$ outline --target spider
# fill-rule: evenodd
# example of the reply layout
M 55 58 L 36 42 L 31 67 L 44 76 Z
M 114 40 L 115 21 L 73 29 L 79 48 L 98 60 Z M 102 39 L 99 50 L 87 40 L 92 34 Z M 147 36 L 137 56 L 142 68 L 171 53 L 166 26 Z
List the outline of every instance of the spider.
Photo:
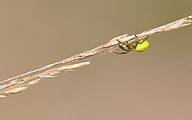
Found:
M 146 50 L 146 48 L 147 50 L 150 44 L 148 40 L 147 40 L 149 36 L 149 35 L 145 38 L 141 40 L 138 40 L 138 38 L 135 34 L 135 39 L 137 39 L 133 42 L 128 43 L 126 42 L 122 42 L 118 40 L 117 39 L 118 43 L 118 46 L 123 50 L 125 51 L 120 53 L 116 52 L 114 53 L 121 54 L 125 54 L 135 49 L 137 52 L 141 52 Z

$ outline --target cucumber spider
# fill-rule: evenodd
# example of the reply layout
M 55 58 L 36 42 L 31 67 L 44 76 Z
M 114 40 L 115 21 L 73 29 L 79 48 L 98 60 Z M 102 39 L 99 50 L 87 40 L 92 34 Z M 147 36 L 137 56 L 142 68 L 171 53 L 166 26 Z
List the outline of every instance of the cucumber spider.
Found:
M 128 43 L 126 42 L 122 42 L 118 40 L 117 39 L 118 43 L 118 46 L 123 50 L 125 51 L 120 53 L 116 52 L 114 53 L 121 54 L 125 54 L 133 50 L 134 48 L 137 52 L 141 52 L 146 50 L 146 48 L 147 50 L 150 44 L 148 40 L 147 40 L 149 36 L 149 35 L 145 38 L 141 40 L 138 40 L 138 38 L 135 34 L 135 39 L 137 39 L 133 42 Z

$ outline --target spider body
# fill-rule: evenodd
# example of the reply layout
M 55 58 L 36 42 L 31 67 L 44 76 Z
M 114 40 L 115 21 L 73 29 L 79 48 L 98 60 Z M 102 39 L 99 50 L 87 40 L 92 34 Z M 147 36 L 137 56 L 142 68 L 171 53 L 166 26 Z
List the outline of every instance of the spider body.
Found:
M 122 42 L 118 40 L 117 39 L 118 43 L 118 45 L 123 51 L 124 49 L 124 52 L 118 53 L 116 54 L 125 54 L 135 49 L 137 52 L 141 52 L 146 50 L 146 48 L 147 50 L 150 44 L 148 40 L 147 41 L 148 36 L 145 38 L 141 40 L 138 40 L 138 38 L 135 34 L 135 38 L 136 40 L 135 41 L 130 43 Z

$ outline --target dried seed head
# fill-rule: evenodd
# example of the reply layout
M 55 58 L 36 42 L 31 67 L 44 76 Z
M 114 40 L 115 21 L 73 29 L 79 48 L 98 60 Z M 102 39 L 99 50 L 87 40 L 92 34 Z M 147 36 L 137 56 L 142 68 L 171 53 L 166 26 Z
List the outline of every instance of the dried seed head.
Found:
M 88 61 L 86 62 L 84 62 L 70 65 L 60 67 L 60 68 L 57 69 L 60 71 L 66 71 L 76 69 L 84 66 L 90 64 L 90 62 Z
M 4 98 L 8 96 L 9 95 L 4 94 L 0 94 L 0 98 Z
M 40 77 L 45 78 L 50 78 L 55 77 L 57 76 L 51 75 L 44 75 Z
M 13 85 L 18 83 L 18 79 L 17 79 L 10 81 L 10 84 Z
M 0 90 L 4 89 L 5 86 L 1 86 L 0 84 Z
M 33 85 L 38 83 L 41 79 L 42 78 L 37 78 L 39 79 L 36 79 L 32 81 L 31 81 L 26 85 Z
M 25 87 L 20 87 L 8 90 L 3 92 L 3 93 L 8 94 L 15 94 L 23 91 L 29 87 L 27 86 Z

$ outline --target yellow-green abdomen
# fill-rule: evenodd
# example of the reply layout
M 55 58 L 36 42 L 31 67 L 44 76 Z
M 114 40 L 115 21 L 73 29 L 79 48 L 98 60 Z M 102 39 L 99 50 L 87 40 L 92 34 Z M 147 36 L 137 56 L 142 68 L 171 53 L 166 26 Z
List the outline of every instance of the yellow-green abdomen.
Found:
M 145 51 L 147 48 L 148 50 L 148 48 L 150 44 L 148 40 L 145 40 L 144 43 L 142 39 L 141 42 L 140 40 L 136 48 L 136 51 L 139 52 Z

